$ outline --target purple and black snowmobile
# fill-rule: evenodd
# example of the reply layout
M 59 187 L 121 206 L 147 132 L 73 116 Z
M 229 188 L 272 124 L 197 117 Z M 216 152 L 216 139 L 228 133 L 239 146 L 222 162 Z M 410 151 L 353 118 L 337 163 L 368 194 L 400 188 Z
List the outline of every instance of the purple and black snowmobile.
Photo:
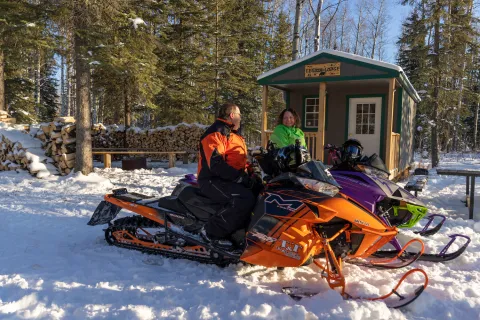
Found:
M 427 214 L 427 208 L 423 202 L 406 190 L 388 179 L 389 173 L 383 161 L 375 154 L 369 157 L 361 156 L 362 146 L 357 140 L 350 139 L 341 147 L 328 144 L 325 148 L 329 151 L 330 157 L 333 161 L 333 165 L 329 170 L 335 179 L 342 188 L 341 193 L 363 207 L 379 216 L 386 224 L 400 228 L 410 228 L 417 224 Z M 450 236 L 450 240 L 440 253 L 436 254 L 424 253 L 418 260 L 438 262 L 451 260 L 456 258 L 464 252 L 470 243 L 470 238 L 464 235 L 455 234 Z M 414 232 L 422 236 L 429 236 L 438 232 L 446 219 L 443 215 L 432 214 L 426 217 L 428 221 L 422 230 Z M 391 243 L 395 250 L 378 251 L 375 255 L 379 257 L 394 257 L 403 249 L 398 239 L 394 238 Z M 446 253 L 457 238 L 463 238 L 467 240 L 456 252 Z M 416 254 L 405 251 L 403 255 L 407 258 Z M 439 221 L 436 225 L 431 227 L 433 220 Z

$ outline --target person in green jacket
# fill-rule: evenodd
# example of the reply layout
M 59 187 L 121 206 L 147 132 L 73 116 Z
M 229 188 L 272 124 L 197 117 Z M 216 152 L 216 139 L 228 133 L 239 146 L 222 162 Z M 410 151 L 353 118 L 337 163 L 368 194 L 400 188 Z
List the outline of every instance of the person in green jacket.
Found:
M 281 148 L 290 145 L 294 145 L 296 140 L 299 139 L 301 146 L 306 147 L 304 133 L 301 129 L 297 127 L 299 122 L 299 117 L 295 110 L 291 108 L 287 108 L 281 112 L 278 118 L 278 124 L 275 128 L 269 140 L 274 143 L 276 148 Z

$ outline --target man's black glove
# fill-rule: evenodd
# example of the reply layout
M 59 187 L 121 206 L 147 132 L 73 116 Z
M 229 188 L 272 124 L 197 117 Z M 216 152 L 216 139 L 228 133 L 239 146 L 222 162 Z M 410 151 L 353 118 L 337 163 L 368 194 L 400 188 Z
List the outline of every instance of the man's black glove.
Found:
M 244 171 L 242 170 L 239 177 L 236 181 L 238 183 L 239 183 L 243 184 L 246 188 L 251 189 L 253 188 L 256 182 L 256 179 L 253 177 L 249 175 Z

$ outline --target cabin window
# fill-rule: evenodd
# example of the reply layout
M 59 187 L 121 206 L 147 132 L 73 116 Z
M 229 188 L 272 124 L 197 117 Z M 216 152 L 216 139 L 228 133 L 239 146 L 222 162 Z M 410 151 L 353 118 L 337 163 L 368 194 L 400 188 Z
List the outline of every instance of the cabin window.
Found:
M 375 110 L 376 112 L 375 104 L 356 104 L 356 134 L 375 134 Z
M 305 98 L 305 128 L 318 128 L 319 108 L 319 98 Z

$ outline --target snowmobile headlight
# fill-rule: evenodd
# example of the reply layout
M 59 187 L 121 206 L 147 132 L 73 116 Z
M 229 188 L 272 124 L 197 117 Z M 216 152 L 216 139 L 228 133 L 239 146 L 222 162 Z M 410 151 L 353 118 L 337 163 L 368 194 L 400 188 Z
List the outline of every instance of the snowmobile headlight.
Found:
M 333 197 L 334 196 L 339 192 L 338 188 L 330 184 L 322 182 L 317 180 L 304 178 L 299 178 L 298 176 L 298 179 L 302 184 L 305 188 L 319 192 Z

